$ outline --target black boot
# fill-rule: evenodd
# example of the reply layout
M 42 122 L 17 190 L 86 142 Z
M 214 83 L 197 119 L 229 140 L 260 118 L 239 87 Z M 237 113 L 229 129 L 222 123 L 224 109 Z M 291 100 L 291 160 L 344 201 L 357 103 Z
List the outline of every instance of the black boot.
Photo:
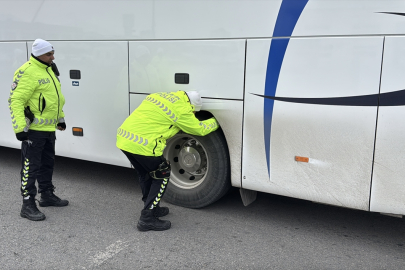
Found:
M 159 218 L 155 217 L 154 212 L 152 209 L 145 209 L 141 211 L 141 216 L 138 222 L 137 226 L 138 230 L 143 231 L 153 230 L 157 231 L 161 231 L 169 229 L 171 226 L 171 221 L 161 220 Z
M 153 209 L 154 211 L 155 218 L 156 217 L 161 217 L 166 216 L 169 212 L 169 208 L 167 207 L 161 207 L 158 205 Z
M 26 218 L 30 220 L 36 221 L 40 221 L 45 219 L 46 218 L 44 214 L 38 210 L 37 206 L 36 205 L 35 198 L 30 197 L 29 199 L 23 199 L 23 203 L 22 208 L 20 214 L 20 216 Z
M 41 198 L 39 202 L 39 205 L 42 207 L 52 206 L 61 207 L 66 206 L 70 203 L 66 200 L 63 200 L 58 197 L 59 196 L 54 195 L 53 190 L 47 190 L 41 193 Z

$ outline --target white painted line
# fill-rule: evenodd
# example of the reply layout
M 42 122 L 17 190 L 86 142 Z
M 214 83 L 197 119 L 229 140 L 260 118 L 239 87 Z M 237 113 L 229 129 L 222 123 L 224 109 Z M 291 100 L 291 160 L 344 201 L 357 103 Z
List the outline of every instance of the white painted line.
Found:
M 118 240 L 118 241 L 114 243 L 109 246 L 103 251 L 99 252 L 91 258 L 93 267 L 94 266 L 99 266 L 103 263 L 109 259 L 110 259 L 127 247 L 128 247 L 129 243 Z

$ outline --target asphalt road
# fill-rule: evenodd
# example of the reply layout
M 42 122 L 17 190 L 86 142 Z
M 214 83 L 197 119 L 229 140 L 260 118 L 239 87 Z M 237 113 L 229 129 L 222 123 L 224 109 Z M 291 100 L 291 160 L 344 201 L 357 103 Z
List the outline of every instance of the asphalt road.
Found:
M 0 181 L 1 185 L 0 224 L 0 269 L 291 269 L 405 269 L 405 219 L 324 205 L 262 193 L 258 194 L 258 199 L 247 207 L 243 206 L 237 188 L 216 203 L 203 209 L 188 209 L 163 203 L 171 208 L 167 217 L 172 223 L 172 229 L 162 232 L 140 232 L 135 228 L 142 207 L 140 189 L 132 169 L 65 158 L 57 157 L 54 178 L 57 195 L 70 201 L 69 206 L 62 208 L 49 207 L 40 209 L 47 217 L 45 221 L 34 222 L 20 217 L 21 201 L 19 185 L 20 155 L 19 150 L 0 147 Z

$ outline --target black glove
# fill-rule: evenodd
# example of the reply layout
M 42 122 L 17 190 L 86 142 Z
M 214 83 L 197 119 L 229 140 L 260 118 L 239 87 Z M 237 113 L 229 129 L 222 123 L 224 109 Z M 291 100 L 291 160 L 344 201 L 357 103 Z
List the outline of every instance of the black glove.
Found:
M 63 123 L 58 123 L 57 126 L 63 128 L 61 129 L 66 129 L 66 125 L 65 122 L 61 122 Z
M 28 132 L 23 132 L 25 131 L 17 133 L 16 132 L 16 136 L 19 141 L 23 141 L 28 140 Z
M 29 119 L 30 123 L 33 123 L 35 117 L 33 113 L 30 111 L 30 107 L 28 105 L 24 110 L 25 117 Z

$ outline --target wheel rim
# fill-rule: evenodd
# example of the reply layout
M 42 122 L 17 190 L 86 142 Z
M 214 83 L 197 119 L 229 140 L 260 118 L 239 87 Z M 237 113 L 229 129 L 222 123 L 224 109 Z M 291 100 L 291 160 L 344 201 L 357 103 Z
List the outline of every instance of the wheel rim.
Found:
M 191 189 L 197 187 L 204 181 L 209 165 L 207 153 L 201 142 L 191 135 L 185 134 L 177 134 L 167 142 L 167 144 L 164 153 L 165 158 L 170 161 L 171 167 L 170 183 L 171 183 L 183 189 Z

